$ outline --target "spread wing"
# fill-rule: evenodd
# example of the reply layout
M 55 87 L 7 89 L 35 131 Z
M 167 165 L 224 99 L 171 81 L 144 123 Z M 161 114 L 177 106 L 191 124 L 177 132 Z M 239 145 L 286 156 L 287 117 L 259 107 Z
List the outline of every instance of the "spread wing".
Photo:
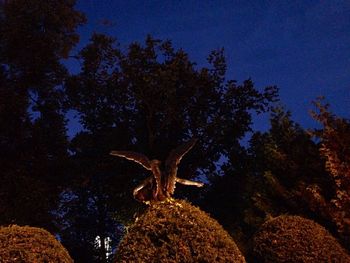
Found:
M 176 167 L 180 162 L 184 155 L 189 151 L 190 151 L 197 141 L 197 139 L 193 138 L 188 142 L 181 145 L 171 151 L 166 161 L 166 166 L 176 168 Z
M 142 154 L 130 151 L 112 151 L 111 150 L 110 155 L 121 157 L 122 157 L 135 162 L 143 166 L 145 169 L 150 170 L 151 170 L 150 159 L 149 161 L 148 157 Z
M 198 139 L 191 139 L 190 141 L 179 146 L 170 152 L 170 153 L 165 163 L 167 172 L 168 178 L 166 178 L 166 191 L 171 194 L 173 194 L 174 193 L 177 174 L 177 167 L 184 155 L 189 151 L 190 151 L 195 144 L 197 140 Z

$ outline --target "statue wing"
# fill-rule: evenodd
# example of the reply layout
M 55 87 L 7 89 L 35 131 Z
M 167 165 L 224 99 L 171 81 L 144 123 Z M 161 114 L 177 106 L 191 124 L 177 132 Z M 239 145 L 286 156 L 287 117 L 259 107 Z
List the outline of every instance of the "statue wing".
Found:
M 190 151 L 195 144 L 197 140 L 197 139 L 193 138 L 188 142 L 181 145 L 171 151 L 165 163 L 167 171 L 168 178 L 166 178 L 166 189 L 167 193 L 173 194 L 174 193 L 177 174 L 177 167 L 184 155 L 189 151 Z
M 189 151 L 190 151 L 197 141 L 198 140 L 194 138 L 189 141 L 188 142 L 181 145 L 171 151 L 165 163 L 167 167 L 171 167 L 176 168 L 185 154 Z
M 111 150 L 110 155 L 121 157 L 122 157 L 135 162 L 143 166 L 145 169 L 150 170 L 151 170 L 150 160 L 149 160 L 147 156 L 143 155 L 143 154 L 130 151 L 112 151 Z

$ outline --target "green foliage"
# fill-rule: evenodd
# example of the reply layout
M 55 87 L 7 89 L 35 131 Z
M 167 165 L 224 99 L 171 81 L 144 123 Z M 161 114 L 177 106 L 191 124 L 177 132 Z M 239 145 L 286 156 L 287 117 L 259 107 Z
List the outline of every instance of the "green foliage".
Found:
M 43 262 L 72 263 L 73 261 L 70 257 L 67 251 L 55 238 L 55 237 L 44 229 L 25 226 L 12 225 L 7 227 L 0 227 L 0 262 L 26 262 L 26 263 Z
M 172 200 L 168 200 L 163 202 L 158 202 L 151 205 L 144 214 L 142 214 L 130 228 L 128 232 L 117 249 L 116 262 L 245 262 L 244 256 L 240 252 L 235 243 L 227 233 L 217 222 L 204 212 L 184 201 Z
M 283 262 L 350 262 L 350 257 L 333 236 L 323 227 L 311 220 L 296 216 L 288 216 L 284 215 L 272 219 L 263 224 L 254 237 L 254 249 L 255 262 L 274 262 L 276 263 Z

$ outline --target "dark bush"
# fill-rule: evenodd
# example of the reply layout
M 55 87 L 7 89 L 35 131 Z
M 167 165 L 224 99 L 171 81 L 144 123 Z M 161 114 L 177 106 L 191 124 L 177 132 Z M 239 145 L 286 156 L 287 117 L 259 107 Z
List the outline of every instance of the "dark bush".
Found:
M 213 219 L 204 212 L 188 203 L 184 201 L 174 200 L 152 204 L 142 216 L 136 221 L 122 241 L 118 248 L 115 262 L 203 262 L 246 262 L 235 243 L 224 229 Z
M 253 242 L 253 255 L 256 261 L 254 262 L 272 262 L 276 263 L 283 262 L 316 262 L 314 263 L 330 262 L 335 263 L 337 262 L 350 263 L 350 257 L 345 250 L 329 232 L 322 226 L 311 220 L 296 216 L 290 216 L 284 215 L 275 218 L 264 223 L 254 237 Z
M 26 226 L 11 225 L 7 227 L 0 227 L 0 262 L 36 263 L 40 262 L 69 263 L 73 262 L 67 251 L 53 235 L 43 229 Z

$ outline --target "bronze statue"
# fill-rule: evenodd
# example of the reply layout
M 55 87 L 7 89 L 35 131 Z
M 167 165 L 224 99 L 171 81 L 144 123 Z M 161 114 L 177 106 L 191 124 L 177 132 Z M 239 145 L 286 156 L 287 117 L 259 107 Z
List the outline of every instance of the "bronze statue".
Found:
M 139 185 L 134 189 L 133 194 L 135 199 L 142 202 L 157 201 L 162 201 L 170 197 L 173 195 L 177 182 L 186 185 L 191 185 L 201 187 L 205 184 L 202 183 L 180 178 L 177 177 L 177 167 L 184 155 L 193 147 L 197 140 L 198 139 L 192 139 L 188 142 L 183 144 L 171 151 L 167 159 L 166 158 L 164 169 L 161 167 L 162 162 L 156 159 L 150 161 L 148 157 L 139 153 L 128 151 L 111 151 L 111 155 L 125 158 L 132 161 L 136 162 L 152 172 L 152 176 L 147 178 Z

